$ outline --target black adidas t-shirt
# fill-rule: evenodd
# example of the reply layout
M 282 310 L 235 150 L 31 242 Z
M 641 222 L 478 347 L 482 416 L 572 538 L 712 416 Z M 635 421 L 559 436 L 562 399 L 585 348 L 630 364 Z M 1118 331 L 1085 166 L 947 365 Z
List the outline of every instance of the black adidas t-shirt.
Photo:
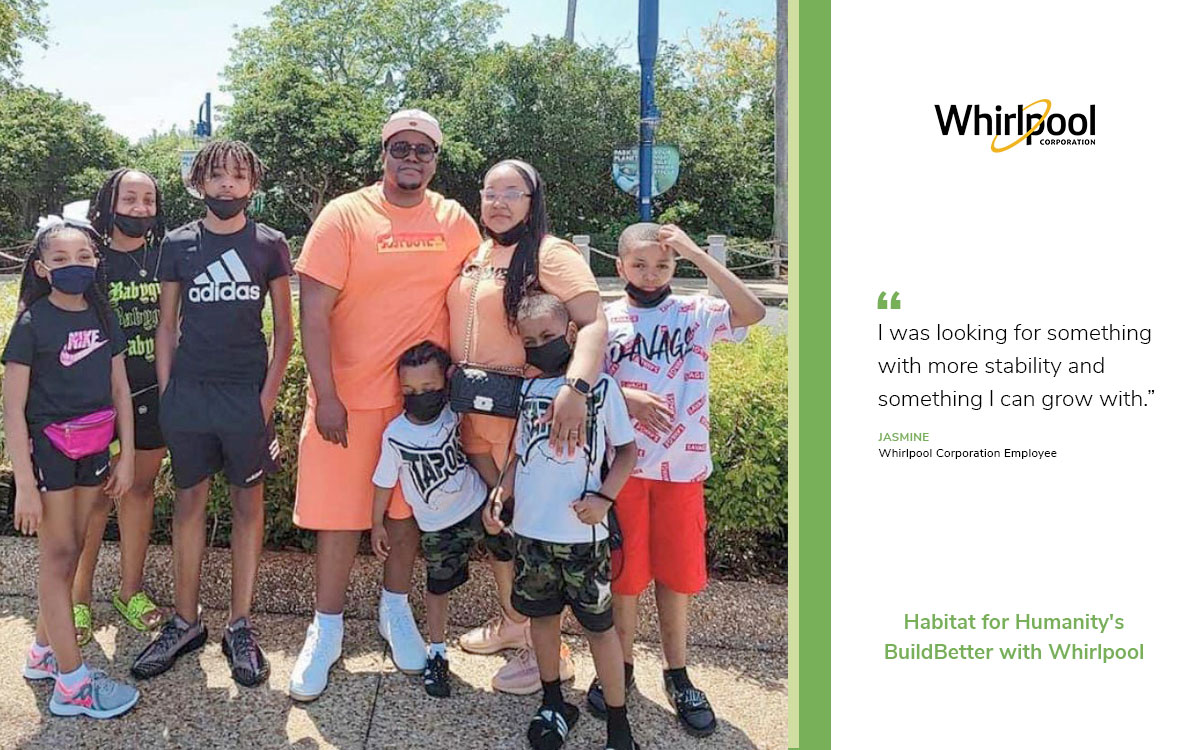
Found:
M 215 234 L 205 229 L 199 220 L 168 232 L 163 242 L 161 280 L 180 282 L 181 310 L 181 336 L 172 369 L 172 376 L 191 380 L 262 383 L 267 368 L 267 349 L 262 327 L 262 309 L 269 296 L 269 282 L 291 273 L 290 253 L 283 234 L 269 227 L 250 220 L 240 232 L 228 235 Z
M 157 381 L 155 366 L 155 334 L 160 314 L 159 305 L 161 262 L 161 249 L 144 245 L 131 252 L 115 251 L 107 246 L 101 248 L 110 301 L 126 340 L 126 369 L 131 388 L 134 393 L 156 386 Z
M 94 308 L 78 311 L 61 310 L 44 297 L 32 303 L 14 323 L 0 361 L 27 365 L 31 367 L 30 384 L 25 413 L 30 430 L 39 430 L 49 424 L 79 418 L 112 405 L 112 358 L 125 351 L 125 338 L 110 308 L 100 312 L 107 317 L 107 332 Z

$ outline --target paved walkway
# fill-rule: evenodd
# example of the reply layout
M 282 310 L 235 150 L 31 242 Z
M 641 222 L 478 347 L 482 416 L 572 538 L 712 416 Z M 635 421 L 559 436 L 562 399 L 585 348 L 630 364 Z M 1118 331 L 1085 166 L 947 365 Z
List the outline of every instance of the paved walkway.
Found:
M 225 620 L 225 612 L 209 610 L 210 642 L 201 652 L 183 657 L 172 672 L 141 684 L 143 699 L 130 714 L 113 722 L 52 717 L 46 709 L 51 685 L 24 681 L 18 671 L 34 629 L 36 602 L 29 597 L 0 595 L 0 747 L 9 748 L 347 748 L 496 749 L 525 750 L 524 728 L 539 702 L 538 696 L 514 697 L 492 692 L 489 677 L 503 662 L 503 656 L 474 656 L 452 648 L 453 696 L 448 699 L 428 698 L 416 678 L 399 674 L 384 653 L 373 620 L 348 620 L 343 661 L 333 669 L 329 690 L 316 702 L 305 705 L 292 702 L 286 695 L 288 676 L 303 640 L 307 617 L 263 615 L 255 622 L 273 669 L 268 685 L 246 690 L 232 682 L 219 645 L 218 629 Z M 786 747 L 786 664 L 783 652 L 699 648 L 692 650 L 693 679 L 707 691 L 723 722 L 717 734 L 705 740 L 692 739 L 679 730 L 662 690 L 656 649 L 637 645 L 637 690 L 630 700 L 631 721 L 643 749 L 780 750 Z M 121 678 L 149 636 L 115 625 L 117 614 L 107 605 L 96 606 L 97 639 L 84 650 L 88 663 Z M 594 675 L 585 644 L 570 636 L 578 672 L 567 698 L 582 706 L 582 693 Z M 584 712 L 567 748 L 603 748 L 604 725 Z

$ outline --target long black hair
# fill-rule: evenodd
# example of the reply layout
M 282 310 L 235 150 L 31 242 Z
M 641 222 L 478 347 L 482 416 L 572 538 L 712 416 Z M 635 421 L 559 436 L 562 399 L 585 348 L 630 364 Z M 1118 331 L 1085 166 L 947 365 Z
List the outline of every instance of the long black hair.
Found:
M 38 231 L 29 246 L 20 281 L 18 303 L 18 315 L 38 300 L 49 295 L 51 288 L 49 279 L 37 275 L 34 265 L 36 261 L 43 259 L 43 254 L 51 239 L 69 232 L 78 232 L 86 237 L 97 259 L 95 280 L 84 292 L 85 299 L 95 311 L 105 336 L 109 336 L 109 303 L 106 276 L 98 245 L 100 239 L 93 229 L 84 224 L 58 223 Z
M 484 176 L 503 166 L 512 167 L 522 178 L 530 195 L 529 211 L 523 221 L 527 229 L 518 242 L 508 269 L 504 287 L 503 298 L 506 319 L 511 329 L 516 327 L 517 311 L 522 299 L 529 291 L 538 287 L 539 252 L 542 241 L 549 232 L 549 222 L 545 199 L 544 182 L 535 168 L 526 162 L 515 159 L 506 159 L 492 166 Z M 485 226 L 485 230 L 492 236 L 491 230 Z
M 120 182 L 130 171 L 136 171 L 149 177 L 155 189 L 156 215 L 147 244 L 148 248 L 160 245 L 166 231 L 166 220 L 164 212 L 161 190 L 157 180 L 149 173 L 122 167 L 111 172 L 99 189 L 90 209 L 87 217 L 93 228 L 105 244 L 110 244 L 113 230 L 113 218 L 119 193 Z

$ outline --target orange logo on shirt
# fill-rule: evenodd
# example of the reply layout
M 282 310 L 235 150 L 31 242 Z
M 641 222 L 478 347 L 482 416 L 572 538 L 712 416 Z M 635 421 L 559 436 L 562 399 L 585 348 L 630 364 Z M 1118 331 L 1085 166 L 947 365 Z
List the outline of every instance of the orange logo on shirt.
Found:
M 412 233 L 398 234 L 387 232 L 376 236 L 377 252 L 382 253 L 427 252 L 445 252 L 447 248 L 445 237 L 441 232 L 429 233 Z

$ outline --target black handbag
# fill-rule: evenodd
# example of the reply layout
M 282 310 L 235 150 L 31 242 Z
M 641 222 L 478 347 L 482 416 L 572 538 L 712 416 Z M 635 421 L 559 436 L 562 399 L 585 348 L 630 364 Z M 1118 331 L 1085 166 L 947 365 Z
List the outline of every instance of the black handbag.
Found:
M 452 410 L 459 413 L 476 413 L 510 418 L 514 419 L 518 416 L 524 367 L 502 368 L 484 367 L 465 361 L 457 364 L 451 375 L 450 388 L 450 405 Z M 482 279 L 486 245 L 482 245 L 467 270 L 474 269 L 476 276 L 471 292 L 463 351 L 468 358 L 473 351 L 475 319 L 477 314 L 477 292 Z
M 461 363 L 452 373 L 450 387 L 450 404 L 453 411 L 460 413 L 479 413 L 511 418 L 517 418 L 523 377 Z

